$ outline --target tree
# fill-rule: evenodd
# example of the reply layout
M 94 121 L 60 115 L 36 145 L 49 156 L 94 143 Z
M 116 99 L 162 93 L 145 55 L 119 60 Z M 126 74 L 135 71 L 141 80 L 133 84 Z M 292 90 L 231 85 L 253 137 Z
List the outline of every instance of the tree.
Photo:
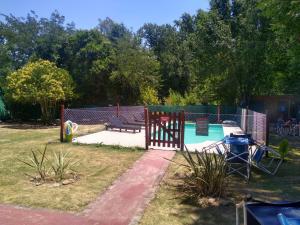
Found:
M 119 99 L 123 104 L 135 104 L 139 102 L 141 94 L 144 88 L 150 87 L 154 89 L 154 90 L 158 90 L 160 86 L 161 80 L 159 72 L 160 65 L 156 58 L 152 53 L 147 50 L 137 48 L 134 40 L 123 39 L 118 42 L 116 53 L 113 60 L 115 67 L 110 77 L 111 84 L 112 86 L 110 90 L 115 95 L 115 99 Z
M 160 101 L 158 97 L 158 93 L 157 90 L 152 87 L 143 87 L 145 88 L 141 89 L 141 103 L 145 105 L 159 105 L 160 103 Z
M 76 93 L 78 93 L 78 99 L 75 100 L 79 104 L 91 104 L 95 105 L 108 104 L 110 96 L 109 93 L 110 84 L 109 77 L 111 74 L 113 66 L 112 62 L 114 53 L 114 49 L 110 41 L 97 30 L 93 29 L 94 30 L 82 31 L 77 31 L 67 39 L 61 50 L 61 63 L 62 67 L 68 70 L 76 84 Z
M 262 12 L 271 22 L 271 29 L 274 33 L 273 41 L 269 43 L 270 49 L 267 59 L 270 65 L 272 75 L 273 91 L 277 94 L 299 94 L 300 82 L 299 78 L 300 74 L 300 18 L 299 14 L 300 10 L 300 1 L 296 0 L 287 0 L 283 1 L 279 0 L 262 0 L 259 5 L 259 7 Z
M 212 11 L 216 11 L 218 15 L 219 15 L 222 20 L 227 20 L 231 19 L 231 9 L 230 0 L 211 0 L 210 2 L 210 6 Z
M 168 90 L 170 89 L 174 90 L 183 94 L 189 89 L 192 78 L 191 72 L 189 67 L 191 58 L 190 50 L 188 44 L 185 40 L 185 36 L 182 32 L 180 35 L 177 31 L 176 27 L 168 24 L 159 26 L 155 24 L 146 24 L 141 28 L 139 29 L 138 34 L 142 41 L 144 47 L 149 49 L 153 51 L 157 58 L 160 63 L 160 71 L 162 79 L 162 83 L 163 87 L 160 92 L 160 96 L 164 97 L 168 95 Z M 192 22 L 187 15 L 185 19 L 185 16 L 182 21 L 177 22 L 182 28 L 183 32 L 189 29 L 190 25 L 184 25 L 180 23 L 184 21 L 188 23 Z
M 103 20 L 99 20 L 99 24 L 97 27 L 97 28 L 101 33 L 102 34 L 110 40 L 115 43 L 119 40 L 125 38 L 131 37 L 132 35 L 132 33 L 126 27 L 123 23 L 120 24 L 113 21 L 111 18 L 107 17 L 107 18 Z
M 48 61 L 43 60 L 39 60 L 35 62 L 30 62 L 20 69 L 8 75 L 6 79 L 5 97 L 11 101 L 23 103 L 39 104 L 41 109 L 42 115 L 42 122 L 48 123 L 52 121 L 56 107 L 57 102 L 68 100 L 74 96 L 73 91 L 73 82 L 70 76 L 67 71 L 59 68 L 57 68 L 55 64 Z

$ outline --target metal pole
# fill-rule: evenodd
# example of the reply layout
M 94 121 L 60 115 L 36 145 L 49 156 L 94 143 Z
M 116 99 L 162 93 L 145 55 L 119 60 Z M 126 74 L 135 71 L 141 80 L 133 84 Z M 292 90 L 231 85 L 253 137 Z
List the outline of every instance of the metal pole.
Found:
M 221 107 L 219 104 L 217 107 L 217 119 L 219 124 L 221 122 L 220 117 L 220 113 Z
M 245 122 L 245 132 L 247 135 L 248 129 L 248 105 L 246 108 Z
M 181 111 L 181 117 L 180 115 L 181 119 L 181 130 L 180 128 L 181 132 L 181 140 L 180 138 L 181 142 L 181 144 L 180 148 L 182 152 L 184 149 L 184 136 L 185 120 L 185 112 L 183 111 Z
M 116 114 L 118 118 L 120 114 L 120 106 L 118 101 L 117 106 L 117 111 Z
M 145 149 L 148 150 L 149 148 L 149 129 L 148 131 L 149 127 L 148 129 L 149 123 L 149 119 L 148 110 L 145 106 L 144 111 L 145 127 Z
M 63 142 L 64 140 L 63 133 L 64 135 L 64 104 L 61 104 L 60 109 L 60 141 Z

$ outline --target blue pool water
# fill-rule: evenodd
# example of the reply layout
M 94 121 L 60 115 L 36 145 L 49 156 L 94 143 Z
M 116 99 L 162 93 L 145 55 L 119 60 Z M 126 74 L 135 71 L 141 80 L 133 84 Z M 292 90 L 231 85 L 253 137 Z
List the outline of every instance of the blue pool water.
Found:
M 208 131 L 208 136 L 198 135 L 196 135 L 196 124 L 194 123 L 185 123 L 185 144 L 194 144 L 203 142 L 208 141 L 218 141 L 224 138 L 223 128 L 222 125 L 216 124 L 209 124 Z M 163 139 L 163 133 L 161 129 L 161 139 Z M 168 139 L 168 135 L 166 133 L 166 139 Z M 157 138 L 158 137 L 158 133 L 156 133 Z M 172 140 L 172 137 L 170 137 L 170 140 Z M 153 136 L 153 131 L 152 134 Z
M 194 123 L 186 123 L 185 126 L 185 144 L 191 144 L 200 143 L 206 141 L 217 141 L 221 140 L 224 136 L 223 129 L 222 125 L 216 124 L 209 124 L 208 136 L 200 136 L 196 135 L 196 124 Z

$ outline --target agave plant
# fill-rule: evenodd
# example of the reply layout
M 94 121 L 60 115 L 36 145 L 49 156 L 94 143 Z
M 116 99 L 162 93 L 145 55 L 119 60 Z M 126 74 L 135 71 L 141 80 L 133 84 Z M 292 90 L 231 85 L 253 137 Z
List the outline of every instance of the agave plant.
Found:
M 226 162 L 224 157 L 211 153 L 205 152 L 207 151 L 201 152 L 196 151 L 195 154 L 191 154 L 188 150 L 182 153 L 188 164 L 185 166 L 189 169 L 190 173 L 186 175 L 184 179 L 185 187 L 189 192 L 191 194 L 197 197 L 220 197 L 224 195 L 226 190 L 227 184 Z
M 46 156 L 47 146 L 46 144 L 42 153 L 39 149 L 37 152 L 36 152 L 32 150 L 31 151 L 32 154 L 28 161 L 18 160 L 20 161 L 32 168 L 34 168 L 36 172 L 43 181 L 46 179 L 48 171 L 45 164 L 46 164 Z
M 55 175 L 56 180 L 58 180 L 60 181 L 64 179 L 66 175 L 69 171 L 74 171 L 74 167 L 78 164 L 78 161 L 73 161 L 73 158 L 69 157 L 69 152 L 62 153 L 64 152 L 60 151 L 58 154 L 54 152 L 53 155 L 54 156 L 53 161 L 51 167 Z

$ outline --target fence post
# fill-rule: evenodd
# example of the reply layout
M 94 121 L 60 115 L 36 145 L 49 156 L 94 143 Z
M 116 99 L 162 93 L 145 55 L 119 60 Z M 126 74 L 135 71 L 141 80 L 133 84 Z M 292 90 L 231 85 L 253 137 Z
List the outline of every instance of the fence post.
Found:
M 145 149 L 148 150 L 149 148 L 149 130 L 148 125 L 149 127 L 149 121 L 148 108 L 145 107 L 144 110 L 145 127 Z
M 269 120 L 268 111 L 266 111 L 266 143 L 265 143 L 267 147 L 269 144 L 269 132 L 270 134 L 269 125 Z
M 180 150 L 183 151 L 184 149 L 184 136 L 185 120 L 185 112 L 183 111 L 181 111 L 180 116 L 181 124 L 180 133 L 181 131 L 180 137 L 181 135 L 181 141 L 180 145 L 181 143 Z
M 220 117 L 221 106 L 219 104 L 217 107 L 217 120 L 219 124 L 221 122 Z
M 120 110 L 120 106 L 118 101 L 117 105 L 116 110 L 117 108 L 116 114 L 118 118 L 119 116 Z
M 64 140 L 64 136 L 63 138 L 64 134 L 64 104 L 61 104 L 60 109 L 60 141 L 63 142 Z
M 245 132 L 247 135 L 248 129 L 248 111 L 249 107 L 247 105 L 246 109 L 245 122 Z

